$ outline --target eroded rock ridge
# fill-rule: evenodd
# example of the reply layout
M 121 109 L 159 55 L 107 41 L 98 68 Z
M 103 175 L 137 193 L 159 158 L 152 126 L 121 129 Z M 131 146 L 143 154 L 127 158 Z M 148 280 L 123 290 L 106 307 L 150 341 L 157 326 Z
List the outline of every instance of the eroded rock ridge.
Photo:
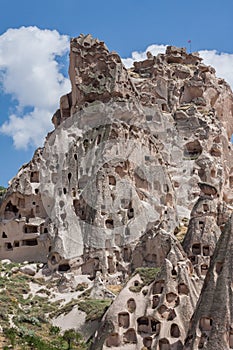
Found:
M 127 70 L 116 52 L 109 52 L 104 43 L 87 35 L 81 35 L 71 40 L 69 76 L 71 80 L 72 91 L 60 99 L 60 109 L 53 115 L 54 131 L 48 134 L 43 148 L 37 150 L 31 162 L 23 166 L 11 181 L 0 207 L 0 258 L 16 261 L 34 261 L 47 263 L 47 271 L 88 275 L 92 279 L 101 278 L 106 286 L 126 284 L 106 313 L 93 340 L 92 349 L 155 349 L 161 350 L 200 349 L 215 349 L 214 344 L 221 344 L 217 349 L 229 349 L 233 347 L 233 326 L 231 320 L 231 286 L 224 279 L 231 279 L 231 223 L 230 219 L 233 197 L 233 157 L 230 139 L 233 132 L 233 96 L 230 88 L 224 80 L 216 77 L 214 68 L 204 65 L 197 53 L 188 54 L 185 49 L 168 46 L 165 54 L 154 56 L 148 52 L 146 60 L 134 63 L 133 67 Z M 214 305 L 218 302 L 221 294 L 226 298 L 226 305 L 216 309 L 220 316 L 216 316 Z M 147 285 L 145 274 L 155 269 L 156 273 L 153 280 Z

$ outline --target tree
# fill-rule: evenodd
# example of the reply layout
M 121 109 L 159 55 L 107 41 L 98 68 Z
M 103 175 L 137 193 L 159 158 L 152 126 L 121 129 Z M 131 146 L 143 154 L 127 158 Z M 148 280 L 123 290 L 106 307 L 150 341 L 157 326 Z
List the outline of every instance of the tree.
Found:
M 68 346 L 67 350 L 71 350 L 72 348 L 72 346 L 79 345 L 84 345 L 81 334 L 76 332 L 75 329 L 69 329 L 65 331 L 63 335 L 63 339 L 67 342 Z
M 17 330 L 15 328 L 11 327 L 11 328 L 4 329 L 4 335 L 9 339 L 12 346 L 14 346 L 16 341 Z

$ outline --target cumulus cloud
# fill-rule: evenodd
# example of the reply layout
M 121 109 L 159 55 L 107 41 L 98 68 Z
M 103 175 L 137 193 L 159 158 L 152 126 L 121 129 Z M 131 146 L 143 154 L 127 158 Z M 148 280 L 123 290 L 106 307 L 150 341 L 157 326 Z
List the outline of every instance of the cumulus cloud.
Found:
M 203 61 L 206 65 L 210 65 L 214 67 L 216 70 L 216 74 L 217 76 L 225 79 L 230 85 L 233 90 L 233 68 L 232 70 L 233 64 L 233 54 L 225 53 L 219 53 L 215 50 L 201 50 L 203 51 L 199 51 L 200 55 L 203 59 Z
M 7 94 L 10 94 L 16 103 L 14 111 L 0 128 L 1 132 L 12 137 L 16 148 L 26 148 L 30 145 L 38 146 L 42 144 L 44 136 L 52 128 L 51 119 L 52 115 L 58 106 L 60 96 L 66 93 L 70 90 L 70 81 L 61 73 L 59 64 L 55 58 L 66 55 L 69 49 L 69 36 L 61 35 L 55 30 L 42 30 L 36 27 L 22 27 L 18 29 L 10 29 L 0 36 L 0 82 L 2 91 Z
M 233 90 L 233 54 L 225 53 L 219 53 L 215 50 L 202 50 L 198 52 L 203 59 L 203 62 L 207 65 L 213 66 L 216 70 L 216 74 L 217 76 L 225 79 L 230 85 Z M 140 52 L 136 51 L 132 52 L 131 57 L 123 59 L 123 62 L 127 69 L 133 66 L 133 62 L 147 59 L 146 52 L 150 51 L 155 57 L 159 53 L 165 53 L 167 45 L 158 45 L 154 44 L 147 47 L 146 51 Z
M 69 49 L 69 38 L 65 35 L 61 35 L 55 30 L 42 30 L 36 27 L 22 27 L 18 29 L 10 29 L 0 36 L 0 88 L 3 93 L 11 95 L 14 102 L 14 110 L 9 113 L 9 117 L 0 128 L 0 132 L 12 137 L 16 148 L 26 148 L 30 145 L 37 146 L 42 145 L 44 137 L 48 131 L 52 129 L 51 118 L 58 106 L 60 96 L 70 91 L 70 84 L 69 79 L 62 74 L 57 58 L 67 57 Z M 203 50 L 199 52 L 205 64 L 213 66 L 216 70 L 217 76 L 222 77 L 233 87 L 233 54 L 225 53 L 219 53 L 215 50 Z M 160 45 L 154 44 L 147 47 L 145 51 L 140 52 L 136 51 L 132 52 L 131 57 L 123 58 L 123 62 L 127 68 L 133 67 L 133 61 L 140 61 L 146 59 L 146 52 L 150 51 L 154 55 L 165 52 L 167 45 Z
M 129 58 L 123 58 L 122 60 L 126 68 L 129 68 L 133 66 L 133 62 L 137 61 L 141 61 L 147 59 L 146 52 L 150 52 L 155 56 L 160 53 L 165 53 L 167 45 L 161 45 L 153 44 L 149 46 L 148 46 L 146 50 L 144 52 L 140 52 L 136 51 L 132 52 L 131 57 Z

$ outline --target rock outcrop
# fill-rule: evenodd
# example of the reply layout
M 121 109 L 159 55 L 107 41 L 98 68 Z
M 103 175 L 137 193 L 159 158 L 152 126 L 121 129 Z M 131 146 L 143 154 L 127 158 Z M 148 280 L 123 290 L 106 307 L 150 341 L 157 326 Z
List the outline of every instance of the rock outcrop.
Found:
M 149 52 L 146 60 L 134 63 L 134 68 L 126 69 L 117 53 L 109 51 L 104 43 L 89 36 L 81 35 L 71 41 L 69 76 L 71 80 L 72 91 L 60 99 L 60 109 L 53 115 L 54 131 L 48 134 L 43 148 L 36 151 L 32 160 L 21 168 L 1 200 L 0 213 L 0 258 L 18 261 L 47 262 L 47 271 L 64 273 L 71 269 L 74 274 L 84 274 L 93 279 L 104 281 L 101 291 L 103 297 L 106 285 L 119 285 L 128 282 L 107 312 L 94 339 L 94 349 L 110 348 L 176 350 L 182 349 L 186 338 L 185 347 L 191 350 L 201 348 L 212 349 L 215 341 L 223 344 L 219 349 L 232 348 L 230 312 L 221 318 L 224 325 L 217 324 L 211 334 L 215 298 L 219 299 L 218 285 L 222 274 L 213 272 L 218 261 L 225 266 L 219 256 L 226 249 L 228 270 L 226 277 L 232 273 L 229 267 L 231 257 L 230 246 L 221 246 L 231 234 L 224 227 L 231 214 L 233 198 L 233 154 L 230 139 L 233 129 L 233 96 L 230 88 L 224 80 L 216 78 L 214 68 L 204 65 L 198 53 L 188 54 L 184 48 L 168 47 L 165 54 L 160 54 L 155 57 Z M 138 272 L 140 268 L 161 270 L 154 280 L 145 286 Z M 213 302 L 207 303 L 210 288 Z M 187 337 L 190 320 L 194 311 L 194 317 Z M 182 247 L 177 240 L 184 236 Z M 98 295 L 98 282 L 94 294 Z M 197 304 L 203 283 L 203 291 Z M 224 290 L 223 295 L 231 296 Z
M 209 269 L 205 281 L 201 295 L 190 325 L 188 334 L 185 343 L 184 349 L 206 349 L 211 350 L 216 349 L 223 350 L 233 348 L 232 300 L 232 243 L 233 238 L 232 229 L 233 216 L 231 218 L 225 227 L 225 229 L 219 240 Z
M 92 349 L 107 349 L 110 347 L 115 347 L 127 349 L 159 349 L 165 345 L 172 349 L 182 349 L 187 330 L 189 326 L 189 321 L 195 308 L 202 285 L 202 280 L 198 278 L 193 269 L 191 262 L 186 256 L 181 247 L 173 237 L 169 237 L 164 231 L 153 235 L 157 238 L 161 252 L 165 253 L 163 241 L 165 237 L 170 246 L 169 252 L 165 256 L 162 266 L 153 282 L 149 281 L 149 286 L 145 279 L 145 274 L 151 271 L 141 268 L 137 270 L 108 310 L 102 321 L 99 331 L 95 337 Z

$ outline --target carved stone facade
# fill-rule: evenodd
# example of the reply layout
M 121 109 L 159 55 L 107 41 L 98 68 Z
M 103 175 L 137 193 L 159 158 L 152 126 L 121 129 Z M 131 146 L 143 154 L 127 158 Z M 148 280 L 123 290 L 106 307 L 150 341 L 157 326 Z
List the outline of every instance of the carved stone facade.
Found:
M 48 135 L 43 148 L 36 151 L 32 161 L 22 167 L 10 185 L 0 205 L 0 259 L 8 258 L 17 261 L 38 261 L 47 262 L 50 272 L 71 270 L 76 274 L 86 274 L 92 279 L 99 275 L 108 284 L 122 284 L 138 268 L 162 268 L 152 284 L 135 293 L 131 289 L 141 283 L 140 275 L 136 274 L 129 280 L 104 317 L 94 342 L 94 349 L 137 349 L 178 350 L 183 348 L 192 315 L 195 310 L 192 326 L 185 344 L 187 349 L 214 349 L 211 344 L 216 340 L 211 332 L 214 319 L 210 308 L 205 312 L 200 307 L 205 301 L 206 279 L 212 272 L 216 251 L 232 209 L 233 193 L 233 154 L 230 139 L 233 129 L 233 96 L 229 86 L 224 80 L 216 78 L 214 69 L 203 64 L 197 53 L 187 54 L 185 49 L 168 46 L 165 54 L 160 54 L 155 57 L 149 53 L 146 60 L 134 63 L 134 67 L 126 70 L 118 54 L 109 51 L 104 43 L 89 36 L 81 36 L 71 40 L 69 75 L 71 80 L 72 91 L 60 99 L 60 109 L 52 116 L 55 130 Z M 224 324 L 224 349 L 230 349 L 232 343 L 231 323 Z M 187 230 L 182 247 L 176 238 Z M 204 279 L 204 293 L 195 311 Z

